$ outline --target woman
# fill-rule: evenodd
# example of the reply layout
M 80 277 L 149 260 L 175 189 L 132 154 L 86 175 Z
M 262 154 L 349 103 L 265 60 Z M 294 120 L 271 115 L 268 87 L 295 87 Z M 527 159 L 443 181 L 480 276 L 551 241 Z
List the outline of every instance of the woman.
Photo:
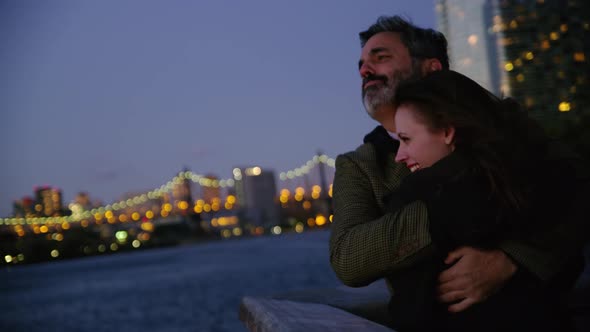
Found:
M 548 331 L 568 329 L 568 322 L 559 304 L 559 291 L 552 285 L 545 285 L 521 267 L 516 274 L 500 291 L 485 301 L 457 314 L 448 313 L 445 307 L 436 303 L 434 291 L 435 278 L 445 267 L 443 261 L 448 252 L 462 245 L 484 248 L 496 248 L 500 242 L 515 238 L 525 238 L 526 233 L 543 224 L 552 222 L 568 205 L 568 193 L 575 185 L 564 165 L 548 165 L 540 160 L 548 147 L 548 139 L 540 128 L 512 100 L 500 100 L 470 79 L 454 71 L 441 71 L 400 87 L 396 93 L 396 106 L 395 125 L 400 144 L 395 161 L 407 164 L 412 174 L 405 178 L 397 192 L 387 199 L 391 212 L 418 199 L 426 203 L 430 224 L 430 233 L 439 256 L 399 275 L 390 306 L 390 310 L 401 331 L 412 330 L 492 331 L 523 330 Z M 580 270 L 576 262 L 564 275 L 560 286 L 567 288 Z

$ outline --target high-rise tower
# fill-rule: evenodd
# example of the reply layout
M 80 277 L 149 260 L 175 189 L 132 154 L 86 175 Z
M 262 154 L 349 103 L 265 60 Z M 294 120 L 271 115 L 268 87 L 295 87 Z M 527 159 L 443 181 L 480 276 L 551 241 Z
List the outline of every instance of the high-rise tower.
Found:
M 497 95 L 506 94 L 508 89 L 506 78 L 500 70 L 500 64 L 504 62 L 505 57 L 503 48 L 498 47 L 498 35 L 490 28 L 493 24 L 493 20 L 498 18 L 498 7 L 495 1 L 479 0 L 438 0 L 436 4 L 436 15 L 438 23 L 438 29 L 447 37 L 450 67 L 454 70 L 466 75 Z
M 257 225 L 267 225 L 278 224 L 280 216 L 277 203 L 275 202 L 276 194 L 276 188 L 274 172 L 267 170 L 263 170 L 259 167 L 236 167 L 233 171 L 237 199 L 237 203 L 244 212 L 247 221 Z
M 584 127 L 583 121 L 590 123 L 590 81 L 588 75 L 590 71 L 590 3 L 586 1 L 566 0 L 545 1 L 541 0 L 438 0 L 436 4 L 438 27 L 447 37 L 452 68 L 472 78 L 496 94 L 513 97 L 552 134 L 561 135 L 577 126 Z

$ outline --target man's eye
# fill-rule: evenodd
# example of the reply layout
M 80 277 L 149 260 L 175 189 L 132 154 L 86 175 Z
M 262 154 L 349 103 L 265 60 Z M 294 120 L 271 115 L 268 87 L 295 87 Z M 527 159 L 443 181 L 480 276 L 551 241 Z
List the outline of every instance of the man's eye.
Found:
M 388 55 L 378 55 L 377 58 L 379 61 L 384 60 L 390 58 L 390 56 Z

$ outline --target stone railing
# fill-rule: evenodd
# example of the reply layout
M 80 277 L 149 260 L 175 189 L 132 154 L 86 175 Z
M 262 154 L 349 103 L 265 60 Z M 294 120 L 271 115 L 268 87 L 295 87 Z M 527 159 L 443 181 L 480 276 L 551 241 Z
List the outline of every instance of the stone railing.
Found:
M 280 294 L 268 297 L 243 297 L 240 306 L 240 318 L 250 331 L 263 332 L 284 332 L 288 331 L 323 332 L 363 331 L 374 332 L 393 332 L 392 328 L 386 327 L 387 305 L 389 298 L 389 292 L 383 282 L 377 282 L 367 287 L 361 288 L 340 287 L 331 289 L 321 289 L 309 290 Z

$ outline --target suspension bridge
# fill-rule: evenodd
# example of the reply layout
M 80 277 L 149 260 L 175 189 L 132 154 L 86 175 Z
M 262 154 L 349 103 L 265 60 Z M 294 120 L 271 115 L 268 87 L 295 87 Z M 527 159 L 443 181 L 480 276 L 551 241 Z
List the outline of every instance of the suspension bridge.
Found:
M 131 222 L 151 222 L 162 223 L 162 220 L 168 220 L 176 215 L 196 214 L 225 211 L 231 211 L 241 204 L 234 193 L 236 181 L 240 180 L 241 175 L 234 172 L 233 177 L 224 179 L 214 179 L 208 176 L 188 171 L 182 171 L 164 184 L 149 191 L 109 204 L 86 210 L 75 206 L 72 210 L 72 214 L 67 216 L 0 218 L 0 233 L 15 233 L 19 236 L 23 236 L 29 231 L 36 234 L 67 230 L 71 227 L 107 224 L 115 225 Z M 335 160 L 324 154 L 319 153 L 298 167 L 278 173 L 279 191 L 278 201 L 283 207 L 290 202 L 300 202 L 304 207 L 312 201 L 331 194 L 331 185 L 326 184 L 326 174 L 319 174 L 320 181 L 310 179 L 314 170 L 324 173 L 324 166 L 334 169 Z M 201 198 L 190 201 L 183 200 L 172 202 L 168 199 L 170 192 L 179 186 L 190 182 L 201 188 L 214 188 L 225 191 L 225 200 L 215 196 L 209 203 Z

